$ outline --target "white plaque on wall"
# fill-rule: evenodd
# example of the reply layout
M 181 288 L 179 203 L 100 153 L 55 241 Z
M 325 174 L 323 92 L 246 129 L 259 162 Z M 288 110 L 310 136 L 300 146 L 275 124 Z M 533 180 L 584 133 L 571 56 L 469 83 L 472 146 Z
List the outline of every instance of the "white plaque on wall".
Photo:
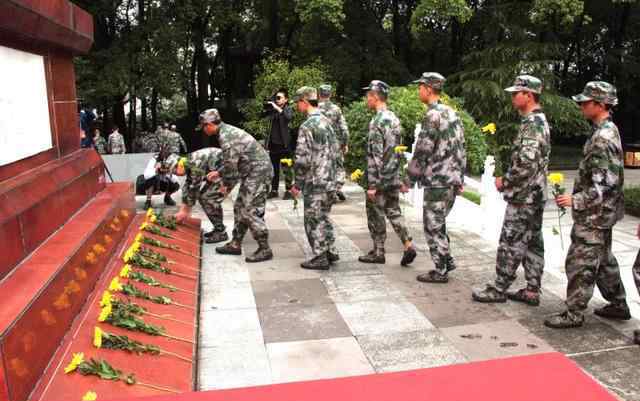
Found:
M 37 154 L 52 148 L 51 130 L 45 73 L 44 57 L 0 46 L 0 166 L 8 164 Z

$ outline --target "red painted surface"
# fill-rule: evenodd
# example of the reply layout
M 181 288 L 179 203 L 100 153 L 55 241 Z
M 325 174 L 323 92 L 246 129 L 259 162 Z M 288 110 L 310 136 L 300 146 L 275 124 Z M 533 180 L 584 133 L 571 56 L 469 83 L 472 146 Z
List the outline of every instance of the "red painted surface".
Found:
M 292 383 L 240 389 L 202 392 L 168 396 L 149 397 L 147 401 L 260 401 L 457 401 L 614 401 L 618 400 L 586 374 L 571 360 L 559 353 L 542 354 L 426 369 L 339 379 Z M 97 392 L 99 399 L 132 400 L 125 395 L 113 398 L 103 397 Z M 50 400 L 62 401 L 64 398 Z
M 79 312 L 83 308 L 88 297 L 123 237 L 124 231 L 134 217 L 135 209 L 132 184 L 128 183 L 116 183 L 109 186 L 103 191 L 60 230 L 17 268 L 13 274 L 0 284 L 0 290 L 3 295 L 3 306 L 0 310 L 0 344 L 3 354 L 3 362 L 6 367 L 5 380 L 12 401 L 19 401 L 27 398 Z M 121 228 L 113 230 L 111 223 L 117 216 Z M 90 251 L 95 253 L 95 263 L 86 259 Z M 97 255 L 93 248 L 97 243 L 104 249 Z M 48 213 L 55 215 L 56 209 Z
M 135 340 L 156 345 L 165 350 L 190 358 L 195 357 L 195 345 L 186 342 L 124 330 L 105 323 L 98 323 L 99 308 L 98 303 L 103 291 L 122 268 L 123 263 L 119 257 L 114 257 L 108 267 L 108 273 L 103 276 L 78 320 L 71 330 L 69 336 L 60 348 L 35 391 L 29 399 L 34 400 L 63 400 L 80 399 L 88 390 L 95 391 L 100 399 L 106 399 L 123 396 L 130 397 L 139 397 L 163 394 L 157 390 L 101 380 L 95 377 L 85 377 L 76 373 L 68 375 L 63 373 L 64 366 L 69 362 L 73 353 L 84 352 L 85 358 L 94 357 L 104 358 L 115 367 L 127 373 L 135 373 L 138 380 L 144 382 L 174 389 L 183 392 L 192 391 L 195 380 L 192 363 L 168 355 L 152 356 L 144 355 L 138 356 L 119 351 L 96 349 L 92 344 L 94 326 L 98 325 L 101 329 L 114 334 L 126 335 Z M 145 322 L 163 326 L 169 334 L 195 341 L 197 336 L 196 324 L 197 320 L 196 310 L 170 305 L 161 305 L 138 299 L 130 299 L 143 306 L 153 313 L 169 316 L 187 323 L 176 322 L 149 316 L 142 317 Z M 199 221 L 193 219 L 191 228 L 181 227 L 183 238 L 188 238 L 188 242 L 157 237 L 163 241 L 179 245 L 184 250 L 199 255 Z M 177 272 L 195 276 L 199 263 L 198 259 L 173 251 L 155 249 L 172 260 L 187 266 L 167 265 Z M 165 289 L 149 287 L 142 283 L 132 282 L 135 286 L 148 291 L 153 295 L 161 295 L 170 296 L 174 301 L 196 307 L 198 296 L 184 292 L 170 292 Z M 198 292 L 198 282 L 192 279 L 142 270 L 159 281 L 194 292 Z M 129 246 L 137 232 L 143 216 L 139 214 L 127 233 L 127 239 L 121 248 L 121 253 Z M 175 233 L 165 229 L 169 233 Z

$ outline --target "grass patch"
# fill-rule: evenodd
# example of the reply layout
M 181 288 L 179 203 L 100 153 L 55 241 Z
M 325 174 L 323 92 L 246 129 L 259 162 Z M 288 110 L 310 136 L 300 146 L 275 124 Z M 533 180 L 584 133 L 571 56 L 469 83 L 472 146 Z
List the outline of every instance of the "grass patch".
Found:
M 481 201 L 481 195 L 476 192 L 465 189 L 463 193 L 462 192 L 462 197 L 478 205 L 480 205 Z
M 632 186 L 624 188 L 624 194 L 625 212 L 628 214 L 636 217 L 640 217 L 640 186 Z

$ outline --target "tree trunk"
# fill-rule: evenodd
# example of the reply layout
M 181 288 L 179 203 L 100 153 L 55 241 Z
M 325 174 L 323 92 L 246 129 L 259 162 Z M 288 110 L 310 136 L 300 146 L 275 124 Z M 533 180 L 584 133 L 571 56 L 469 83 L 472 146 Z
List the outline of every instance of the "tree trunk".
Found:
M 148 123 L 148 117 L 147 113 L 148 107 L 148 98 L 147 96 L 143 96 L 142 98 L 141 96 L 141 128 L 144 132 L 149 130 Z
M 130 94 L 129 113 L 129 126 L 128 135 L 124 135 L 126 140 L 129 145 L 128 148 L 130 149 L 134 139 L 135 139 L 137 130 L 136 115 L 137 108 L 136 103 L 137 99 L 134 93 Z
M 202 110 L 206 109 L 208 105 L 209 95 L 208 87 L 209 85 L 208 55 L 207 55 L 204 43 L 205 32 L 204 32 L 206 21 L 198 21 L 194 30 L 194 39 L 195 57 L 197 76 L 197 100 L 198 110 Z
M 151 130 L 154 132 L 158 124 L 157 112 L 158 100 L 158 93 L 155 87 L 152 89 L 151 102 Z
M 127 129 L 126 119 L 124 109 L 123 96 L 116 96 L 113 100 L 113 106 L 112 104 L 113 112 L 113 125 L 108 128 L 117 127 L 123 131 Z

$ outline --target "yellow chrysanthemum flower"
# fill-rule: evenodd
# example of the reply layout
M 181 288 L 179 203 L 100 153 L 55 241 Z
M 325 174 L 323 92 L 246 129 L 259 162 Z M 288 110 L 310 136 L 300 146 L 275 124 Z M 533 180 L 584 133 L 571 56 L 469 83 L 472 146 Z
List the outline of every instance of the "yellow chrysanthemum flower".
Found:
M 102 344 L 102 338 L 103 332 L 100 328 L 96 326 L 94 329 L 94 333 L 93 344 L 96 348 L 101 348 Z
M 492 135 L 496 133 L 497 128 L 495 123 L 491 123 L 481 128 L 482 132 L 491 134 Z
M 124 255 L 123 257 L 123 261 L 126 263 L 128 263 L 133 256 L 129 249 L 127 250 Z
M 118 292 L 122 290 L 122 286 L 119 281 L 118 278 L 119 277 L 114 277 L 110 283 L 109 287 L 109 291 Z
M 102 308 L 99 316 L 98 319 L 99 322 L 103 322 L 107 320 L 111 314 L 112 312 L 112 305 L 110 302 L 109 304 L 105 306 Z
M 141 233 L 138 233 L 135 238 L 136 243 L 137 242 L 141 242 L 143 237 Z
M 151 216 L 149 220 L 151 223 L 155 223 L 157 221 L 157 217 L 155 216 Z
M 291 167 L 293 165 L 293 161 L 294 160 L 285 158 L 286 159 L 281 159 L 280 162 L 283 165 L 287 165 L 285 166 Z
M 147 217 L 152 217 L 150 216 L 154 215 L 154 210 L 151 208 L 149 208 L 146 214 Z
M 118 275 L 122 278 L 128 278 L 129 276 L 130 270 L 130 266 L 127 264 L 125 264 Z
M 551 173 L 550 175 L 549 173 L 548 180 L 549 182 L 554 185 L 562 185 L 564 181 L 564 175 L 561 173 Z
M 187 163 L 188 163 L 188 159 L 186 157 L 182 157 L 178 162 L 178 167 L 184 169 Z
M 64 368 L 64 372 L 67 374 L 72 372 L 76 370 L 79 365 L 84 361 L 84 354 L 82 353 L 74 353 L 71 362 Z
M 97 400 L 97 395 L 96 393 L 92 391 L 89 391 L 83 396 L 82 401 L 93 401 Z
M 352 173 L 350 177 L 352 181 L 357 181 L 365 174 L 359 169 L 358 169 L 353 172 Z
M 395 153 L 400 154 L 405 153 L 408 149 L 408 147 L 404 145 L 399 145 L 395 147 L 394 150 Z
M 149 225 L 145 222 L 141 224 L 140 229 L 141 230 L 145 230 L 148 226 Z
M 110 292 L 108 291 L 104 291 L 100 302 L 100 306 L 103 307 L 104 307 L 111 304 L 113 298 Z

